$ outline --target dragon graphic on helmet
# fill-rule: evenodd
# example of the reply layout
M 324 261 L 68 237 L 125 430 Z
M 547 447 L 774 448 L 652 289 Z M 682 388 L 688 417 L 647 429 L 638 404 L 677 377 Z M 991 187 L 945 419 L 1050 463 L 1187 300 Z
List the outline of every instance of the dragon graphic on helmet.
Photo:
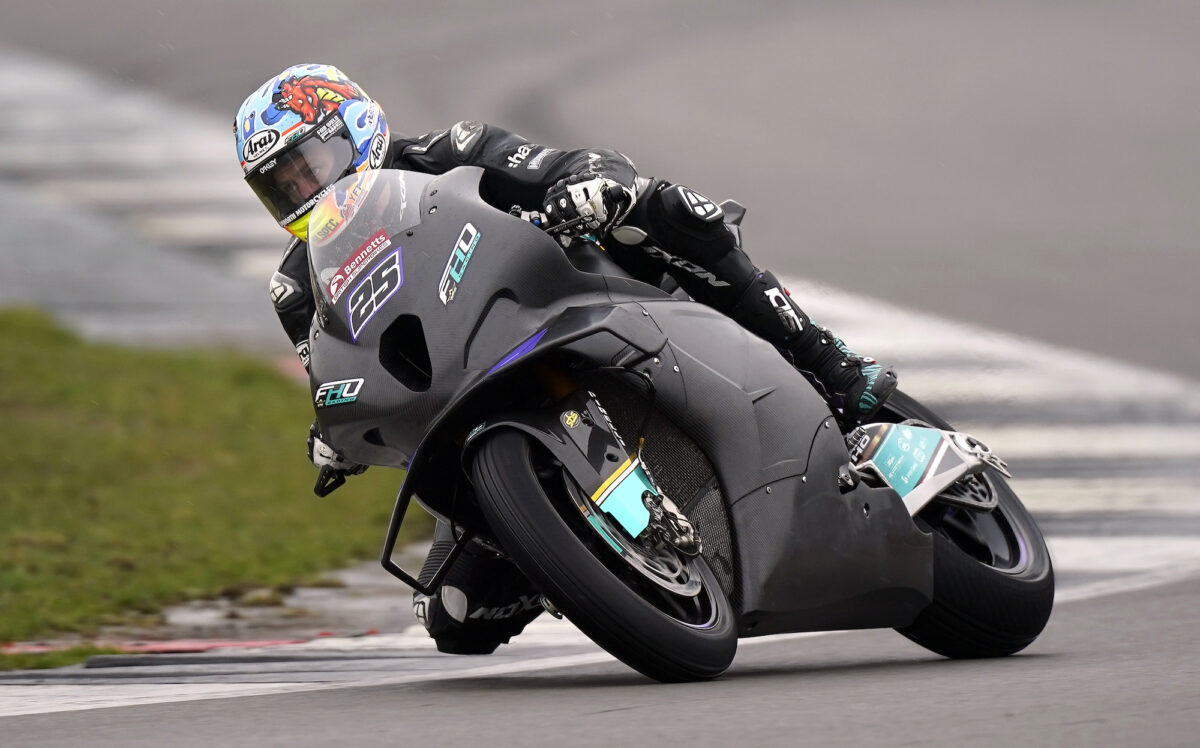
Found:
M 336 67 L 316 63 L 291 66 L 262 85 L 242 103 L 234 123 L 236 146 L 246 181 L 278 223 L 294 235 L 307 241 L 309 212 L 340 178 L 353 173 L 383 166 L 390 141 L 386 119 L 378 104 Z

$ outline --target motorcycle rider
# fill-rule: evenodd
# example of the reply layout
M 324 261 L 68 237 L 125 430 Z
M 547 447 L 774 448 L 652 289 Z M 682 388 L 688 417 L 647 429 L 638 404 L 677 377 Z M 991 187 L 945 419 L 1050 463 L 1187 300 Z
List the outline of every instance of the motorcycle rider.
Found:
M 264 83 L 242 103 L 233 126 L 245 179 L 276 221 L 294 236 L 270 282 L 271 297 L 284 329 L 307 369 L 309 329 L 315 307 L 308 266 L 307 245 L 310 211 L 341 177 L 369 169 L 391 168 L 436 174 L 467 164 L 485 169 L 482 188 L 494 206 L 520 206 L 525 215 L 544 218 L 551 227 L 568 222 L 573 228 L 558 234 L 564 246 L 584 233 L 599 240 L 615 261 L 638 279 L 657 285 L 667 274 L 694 299 L 717 309 L 769 342 L 814 382 L 847 427 L 870 419 L 896 387 L 895 371 L 856 354 L 802 311 L 773 273 L 755 267 L 741 248 L 740 230 L 727 222 L 722 206 L 689 187 L 638 175 L 630 159 L 608 148 L 562 150 L 534 143 L 496 126 L 468 120 L 415 138 L 392 135 L 381 108 L 341 71 L 329 65 L 305 64 L 290 67 Z M 414 597 L 414 609 L 443 652 L 485 654 L 517 633 L 542 610 L 539 595 L 509 561 L 474 540 L 452 568 L 438 595 Z M 315 424 L 309 435 L 309 456 L 318 467 L 329 466 L 352 474 L 366 468 L 348 462 L 321 439 Z M 440 524 L 420 578 L 427 582 L 453 545 L 450 529 Z

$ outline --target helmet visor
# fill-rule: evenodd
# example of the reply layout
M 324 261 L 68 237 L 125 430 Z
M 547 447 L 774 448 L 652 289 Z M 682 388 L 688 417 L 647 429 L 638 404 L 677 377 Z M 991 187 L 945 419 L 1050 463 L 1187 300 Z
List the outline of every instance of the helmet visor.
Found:
M 247 182 L 280 226 L 290 224 L 311 209 L 328 188 L 352 167 L 356 153 L 344 127 L 341 132 L 323 141 L 318 137 L 316 129 L 284 152 L 272 157 L 245 177 Z

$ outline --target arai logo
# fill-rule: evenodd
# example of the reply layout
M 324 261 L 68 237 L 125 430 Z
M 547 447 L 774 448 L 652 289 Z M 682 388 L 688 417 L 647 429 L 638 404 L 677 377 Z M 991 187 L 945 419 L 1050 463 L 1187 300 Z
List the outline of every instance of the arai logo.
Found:
M 274 129 L 267 129 L 254 134 L 245 141 L 243 148 L 243 161 L 252 162 L 266 155 L 278 141 L 281 133 Z
M 383 162 L 386 150 L 386 137 L 381 133 L 377 133 L 372 140 L 369 153 L 369 164 L 372 169 L 377 169 L 381 167 Z

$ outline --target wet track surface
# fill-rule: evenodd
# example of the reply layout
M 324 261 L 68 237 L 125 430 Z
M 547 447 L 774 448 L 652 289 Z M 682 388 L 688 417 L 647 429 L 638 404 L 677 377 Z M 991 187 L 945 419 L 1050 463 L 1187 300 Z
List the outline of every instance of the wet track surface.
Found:
M 38 134 L 12 119 L 0 126 L 0 190 L 26 278 L 0 277 L 0 300 L 44 303 L 96 335 L 164 341 L 215 328 L 265 344 L 276 331 L 261 290 L 280 239 L 239 179 L 226 123 L 246 91 L 301 58 L 336 62 L 383 103 L 395 128 L 416 133 L 469 117 L 505 124 L 542 143 L 615 146 L 645 170 L 749 204 L 748 248 L 759 264 L 1004 334 L 992 335 L 804 284 L 798 298 L 856 348 L 900 364 L 904 387 L 1011 458 L 1018 489 L 1050 536 L 1063 595 L 1045 634 L 1022 656 L 1001 661 L 948 663 L 885 631 L 744 642 L 731 672 L 716 683 L 655 687 L 560 627 L 545 626 L 493 658 L 449 658 L 407 641 L 385 648 L 212 656 L 0 678 L 0 702 L 13 709 L 23 695 L 65 708 L 135 702 L 134 688 L 178 693 L 180 702 L 4 717 L 0 744 L 242 744 L 482 740 L 499 745 L 626 740 L 698 744 L 958 743 L 1187 744 L 1197 725 L 1200 524 L 1200 417 L 1191 380 L 1148 373 L 1157 368 L 1190 378 L 1200 363 L 1193 280 L 1200 272 L 1197 236 L 1200 14 L 1189 4 L 1103 3 L 906 4 L 766 3 L 747 8 L 613 2 L 597 12 L 550 2 L 485 9 L 474 4 L 350 3 L 340 14 L 368 20 L 359 32 L 329 33 L 327 6 L 314 3 L 123 3 L 90 23 L 63 23 L 93 7 L 82 2 L 30 7 L 6 15 L 0 45 L 92 68 L 60 83 L 90 123 L 44 157 L 28 156 Z M 183 165 L 168 170 L 160 160 L 163 128 L 149 115 L 164 100 L 198 116 Z M 63 251 L 76 258 L 97 235 L 96 272 L 63 285 L 45 280 Z M 166 291 L 181 286 L 229 305 L 201 326 Z M 419 63 L 423 78 L 396 78 L 388 70 Z M 62 102 L 31 103 L 53 123 Z M 398 588 L 395 631 L 410 620 Z M 300 691 L 198 701 L 268 689 Z M 54 216 L 66 204 L 81 216 Z

